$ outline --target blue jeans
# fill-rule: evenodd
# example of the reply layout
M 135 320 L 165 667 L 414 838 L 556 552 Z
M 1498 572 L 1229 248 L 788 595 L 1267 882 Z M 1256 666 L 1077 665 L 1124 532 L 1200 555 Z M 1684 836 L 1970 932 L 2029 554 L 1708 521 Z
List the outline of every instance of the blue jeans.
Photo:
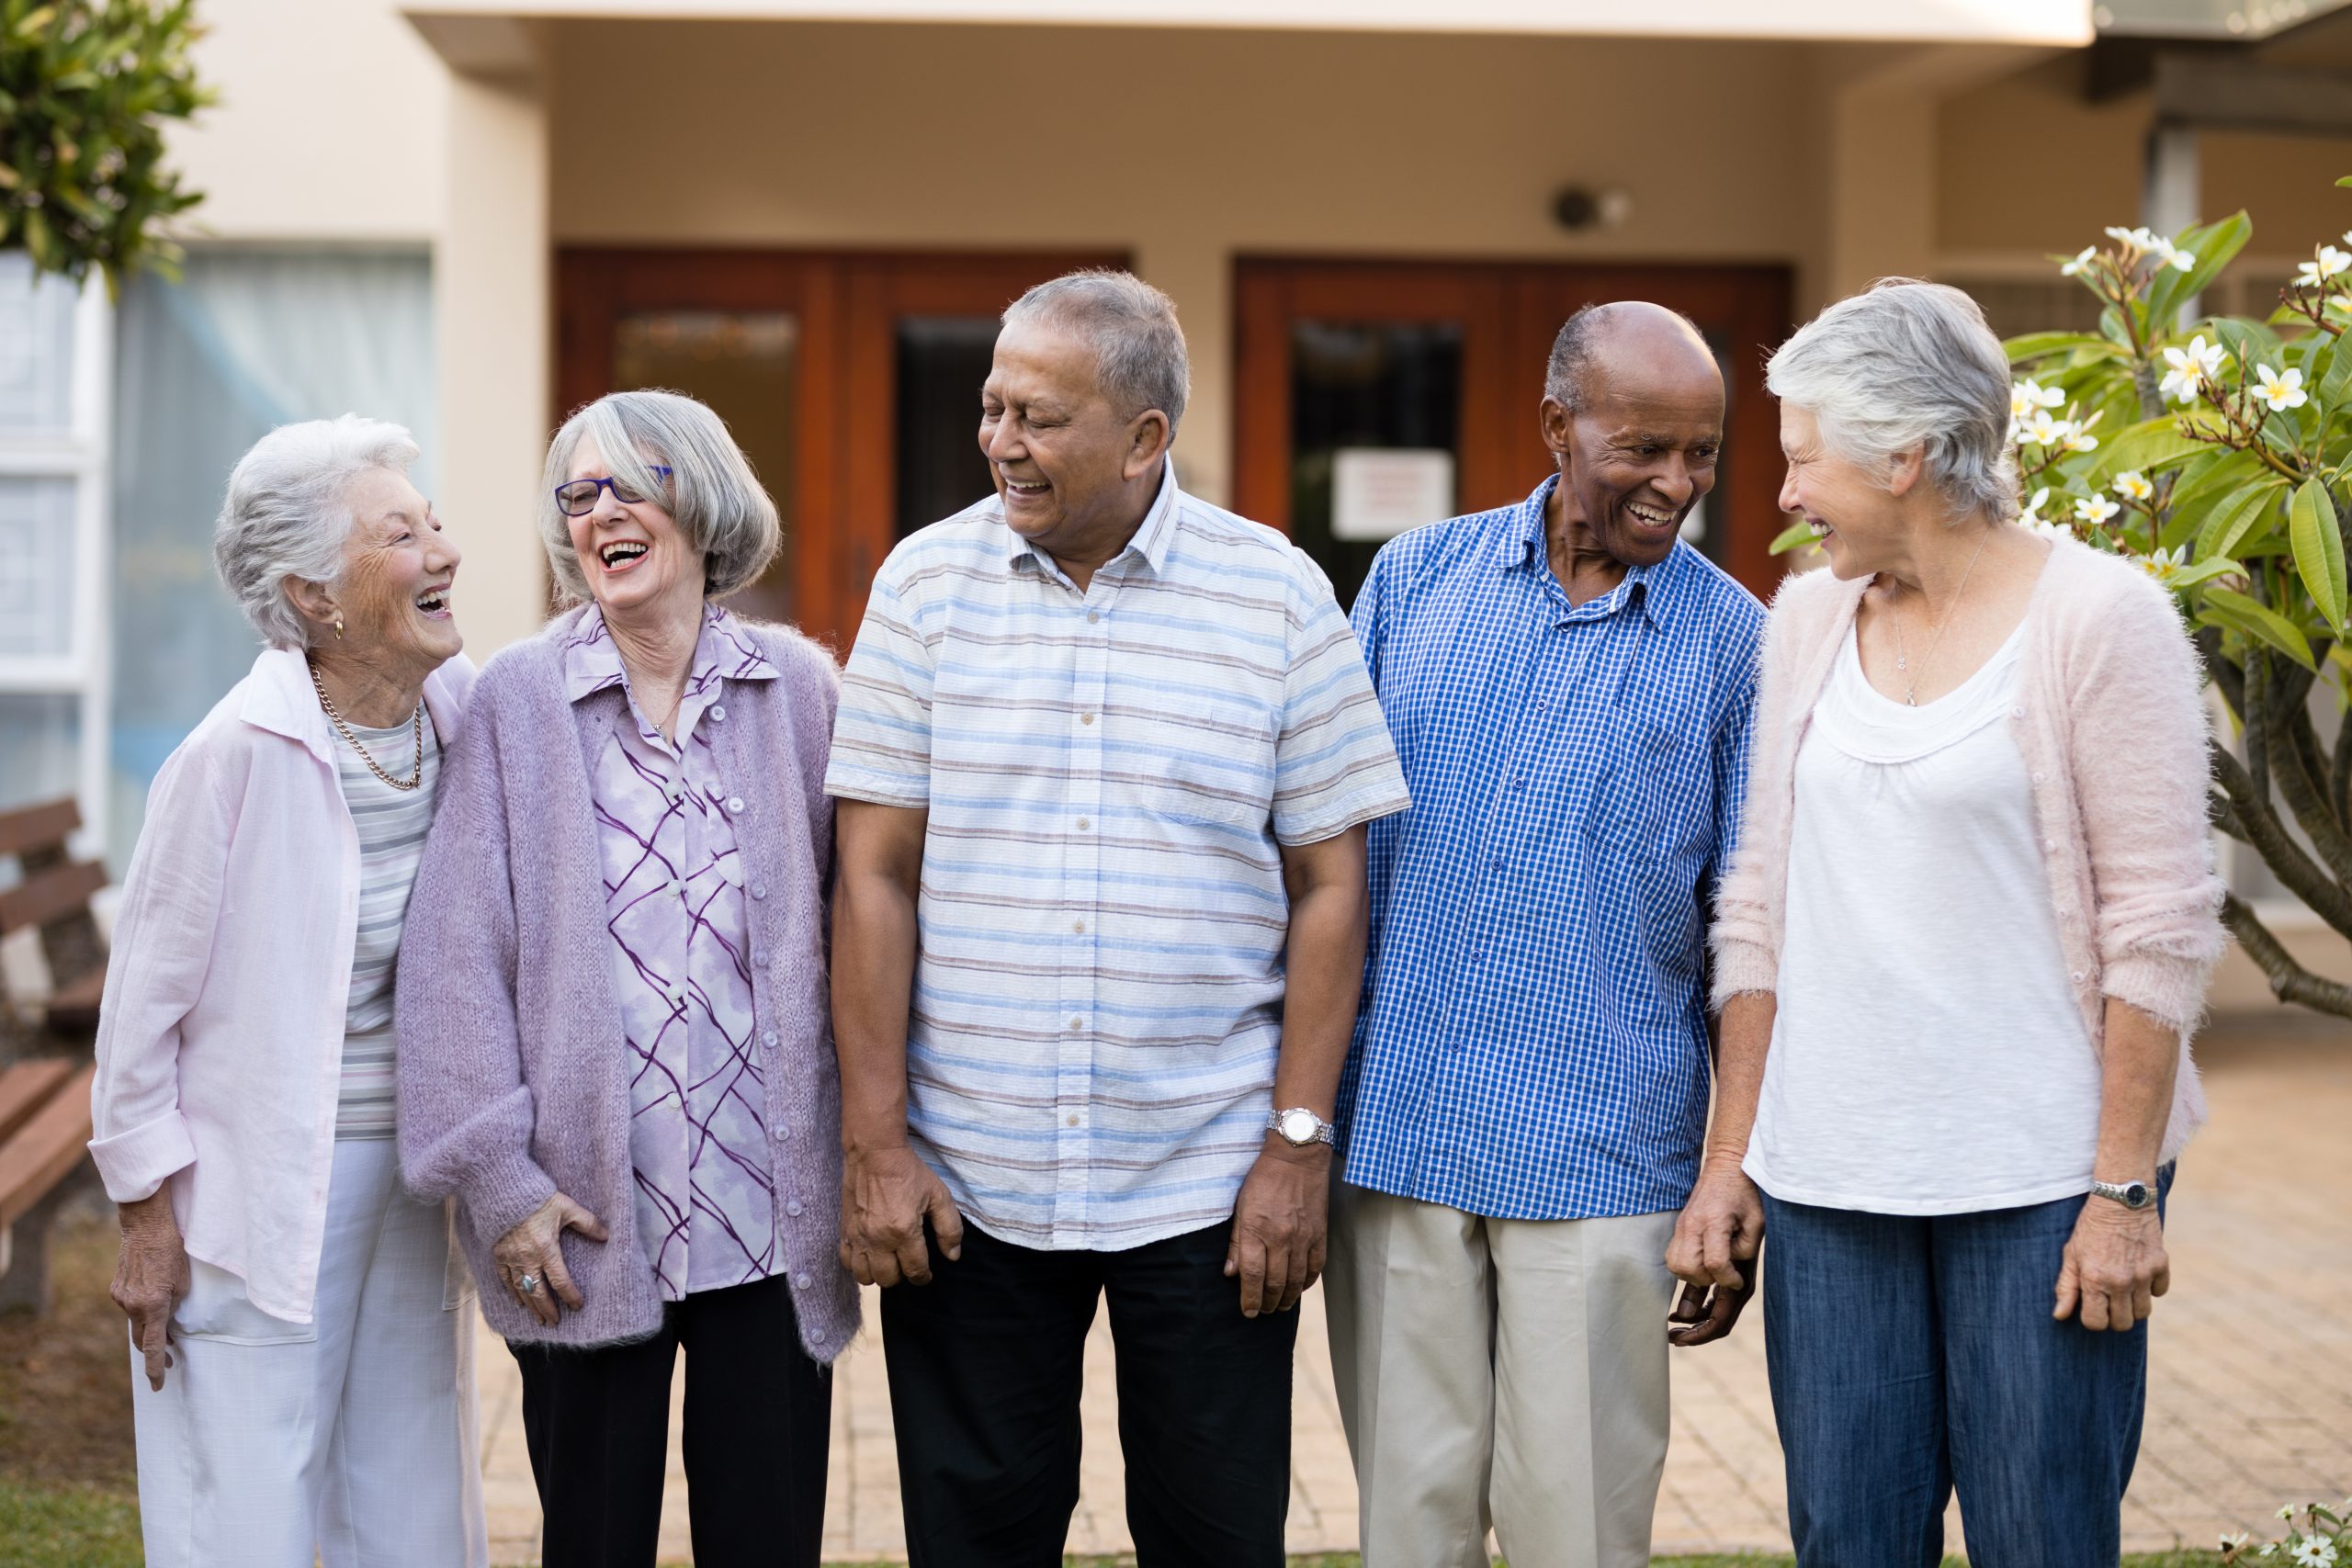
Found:
M 2051 1316 L 2062 1255 L 2086 1198 L 1996 1211 L 1931 1217 L 1893 1216 L 1781 1202 L 1768 1196 L 1763 1289 L 1767 1357 L 1777 1425 L 1785 1452 L 1791 1531 L 1801 1568 L 1936 1568 L 1942 1555 L 1944 1506 L 1956 1487 L 1973 1568 L 2115 1568 L 2120 1553 L 2120 1508 L 2140 1445 L 2148 1328 L 2097 1333 Z M 2159 1194 L 2170 1189 L 2170 1167 L 2160 1174 Z

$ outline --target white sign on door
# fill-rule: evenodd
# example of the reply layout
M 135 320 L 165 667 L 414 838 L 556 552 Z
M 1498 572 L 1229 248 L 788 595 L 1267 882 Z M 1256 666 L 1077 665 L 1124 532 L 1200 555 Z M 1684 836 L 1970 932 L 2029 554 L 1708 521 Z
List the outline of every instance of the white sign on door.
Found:
M 1455 460 L 1452 452 L 1441 449 L 1342 448 L 1334 454 L 1331 534 L 1336 540 L 1377 542 L 1455 513 Z

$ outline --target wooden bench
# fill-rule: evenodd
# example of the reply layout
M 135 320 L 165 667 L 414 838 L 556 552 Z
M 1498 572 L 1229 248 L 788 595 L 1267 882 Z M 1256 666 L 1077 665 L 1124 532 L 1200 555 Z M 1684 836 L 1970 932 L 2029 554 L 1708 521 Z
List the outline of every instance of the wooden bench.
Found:
M 82 824 L 77 804 L 68 797 L 0 814 L 0 856 L 14 856 L 22 874 L 18 884 L 0 893 L 0 937 L 36 929 L 51 976 L 51 992 L 35 1009 L 13 1006 L 19 1035 L 41 1033 L 87 1043 L 94 1036 L 106 973 L 106 957 L 89 899 L 107 884 L 103 864 L 72 858 L 67 840 Z
M 49 1237 L 55 1213 L 74 1185 L 68 1179 L 84 1165 L 92 1131 L 91 1088 L 96 1066 L 64 1056 L 20 1061 L 0 1071 L 0 1310 L 25 1309 L 45 1314 L 51 1303 Z

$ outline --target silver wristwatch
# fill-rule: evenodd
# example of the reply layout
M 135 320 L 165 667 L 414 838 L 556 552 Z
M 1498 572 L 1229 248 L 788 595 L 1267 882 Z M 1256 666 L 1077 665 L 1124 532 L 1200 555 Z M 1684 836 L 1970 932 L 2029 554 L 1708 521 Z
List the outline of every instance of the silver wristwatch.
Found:
M 2153 1207 L 2156 1201 L 2156 1190 L 2150 1184 L 2139 1181 L 2119 1184 L 2094 1179 L 2090 1185 L 2090 1194 L 2118 1202 L 2128 1209 L 2137 1212 Z
M 1305 1148 L 1317 1144 L 1335 1145 L 1337 1129 L 1333 1123 L 1324 1121 L 1311 1108 L 1295 1107 L 1269 1112 L 1265 1130 L 1277 1134 L 1293 1147 Z

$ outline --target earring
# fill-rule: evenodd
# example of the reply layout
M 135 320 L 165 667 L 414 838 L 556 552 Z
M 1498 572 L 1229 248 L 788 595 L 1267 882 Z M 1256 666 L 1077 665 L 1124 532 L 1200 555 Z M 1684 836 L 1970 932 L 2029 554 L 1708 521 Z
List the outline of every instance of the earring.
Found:
M 345 623 L 343 618 L 339 614 L 333 624 L 335 634 L 339 640 L 343 638 L 345 634 Z

